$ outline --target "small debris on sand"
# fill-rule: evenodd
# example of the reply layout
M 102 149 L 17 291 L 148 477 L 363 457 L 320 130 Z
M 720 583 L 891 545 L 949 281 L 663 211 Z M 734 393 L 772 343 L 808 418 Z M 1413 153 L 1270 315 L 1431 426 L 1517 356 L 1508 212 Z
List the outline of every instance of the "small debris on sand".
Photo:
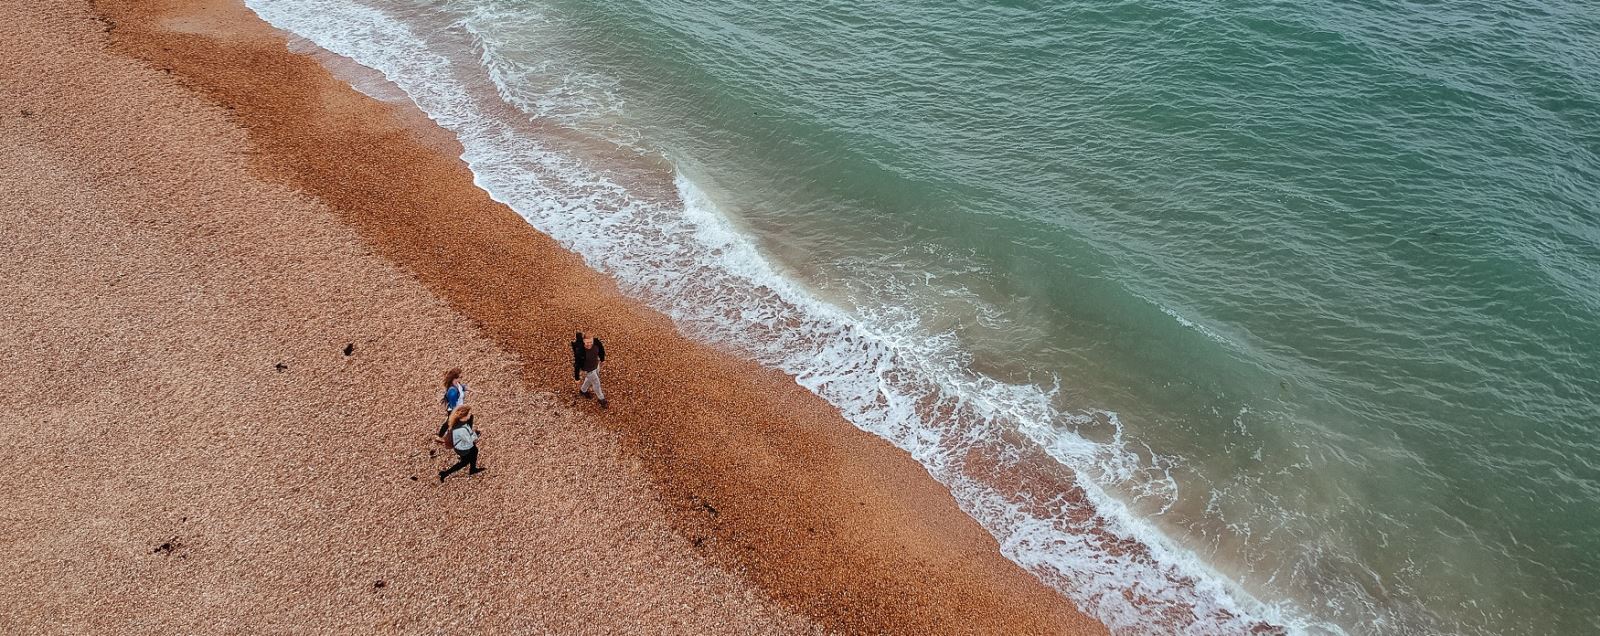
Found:
M 178 541 L 178 537 L 174 536 L 171 540 L 164 542 L 155 548 L 152 553 L 157 554 L 170 555 L 183 545 Z

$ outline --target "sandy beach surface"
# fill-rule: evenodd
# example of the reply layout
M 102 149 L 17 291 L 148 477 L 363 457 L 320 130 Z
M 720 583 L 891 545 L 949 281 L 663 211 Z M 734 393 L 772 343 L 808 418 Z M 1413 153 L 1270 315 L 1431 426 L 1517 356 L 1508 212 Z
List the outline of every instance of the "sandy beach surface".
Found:
M 910 457 L 848 423 L 789 377 L 680 336 L 667 319 L 620 295 L 611 283 L 475 187 L 453 140 L 404 103 L 377 101 L 353 90 L 234 1 L 44 0 L 0 3 L 0 310 L 0 403 L 14 422 L 0 449 L 9 472 L 0 519 L 0 633 L 252 633 L 1097 634 L 1105 630 L 999 554 L 998 547 Z M 489 473 L 436 482 L 449 453 L 430 439 L 441 418 L 439 376 L 449 366 L 465 367 Z M 609 411 L 576 396 L 565 343 L 578 328 L 606 338 Z

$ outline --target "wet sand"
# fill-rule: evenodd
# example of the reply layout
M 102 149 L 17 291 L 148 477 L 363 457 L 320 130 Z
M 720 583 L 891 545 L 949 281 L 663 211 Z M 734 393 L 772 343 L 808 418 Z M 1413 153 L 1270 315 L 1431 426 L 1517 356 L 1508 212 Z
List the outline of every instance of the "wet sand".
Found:
M 10 327 L 0 339 L 5 406 L 22 430 L 0 443 L 16 476 L 5 488 L 0 623 L 23 633 L 165 633 L 375 631 L 410 633 L 1103 633 L 1104 629 L 999 554 L 996 543 L 908 456 L 850 424 L 791 378 L 680 336 L 666 318 L 620 295 L 611 283 L 475 187 L 453 140 L 410 107 L 357 93 L 234 1 L 51 1 L 1 6 L 0 201 L 9 236 L 0 245 L 0 315 Z M 449 453 L 427 439 L 439 420 L 437 377 L 448 366 L 466 367 L 490 473 L 435 483 Z M 565 343 L 578 328 L 607 340 L 609 411 L 576 396 Z

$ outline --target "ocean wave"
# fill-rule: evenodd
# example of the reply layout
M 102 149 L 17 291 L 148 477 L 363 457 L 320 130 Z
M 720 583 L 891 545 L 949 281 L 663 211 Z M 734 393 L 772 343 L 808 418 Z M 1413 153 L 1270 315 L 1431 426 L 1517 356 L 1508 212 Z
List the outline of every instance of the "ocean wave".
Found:
M 792 374 L 799 383 L 838 408 L 849 421 L 907 451 L 955 495 L 962 508 L 997 538 L 1004 554 L 1119 633 L 1237 634 L 1271 623 L 1298 631 L 1340 631 L 1305 619 L 1287 603 L 1262 603 L 1177 545 L 1101 485 L 1117 485 L 1137 497 L 1171 502 L 1177 487 L 1163 458 L 1128 442 L 1117 414 L 1093 409 L 1062 412 L 1053 388 L 1004 382 L 969 371 L 971 358 L 949 333 L 927 333 L 899 306 L 852 312 L 825 302 L 775 267 L 682 170 L 674 176 L 675 202 L 633 195 L 628 188 L 527 133 L 523 123 L 496 118 L 493 99 L 518 105 L 523 113 L 559 118 L 577 107 L 613 108 L 616 102 L 560 102 L 559 91 L 532 98 L 517 91 L 516 78 L 550 69 L 506 68 L 483 41 L 453 57 L 438 50 L 400 19 L 378 8 L 344 0 L 247 0 L 246 4 L 269 23 L 379 72 L 406 92 L 430 118 L 459 137 L 477 185 L 596 268 L 614 277 L 625 292 L 668 314 L 690 336 L 739 346 L 762 363 Z

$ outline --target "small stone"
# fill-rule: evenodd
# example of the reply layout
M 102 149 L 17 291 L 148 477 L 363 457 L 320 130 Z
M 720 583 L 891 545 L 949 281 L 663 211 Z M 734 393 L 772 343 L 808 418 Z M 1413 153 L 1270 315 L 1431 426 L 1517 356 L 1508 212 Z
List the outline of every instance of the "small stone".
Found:
M 162 543 L 153 550 L 153 554 L 163 554 L 170 555 L 183 545 L 174 537 L 170 540 Z

